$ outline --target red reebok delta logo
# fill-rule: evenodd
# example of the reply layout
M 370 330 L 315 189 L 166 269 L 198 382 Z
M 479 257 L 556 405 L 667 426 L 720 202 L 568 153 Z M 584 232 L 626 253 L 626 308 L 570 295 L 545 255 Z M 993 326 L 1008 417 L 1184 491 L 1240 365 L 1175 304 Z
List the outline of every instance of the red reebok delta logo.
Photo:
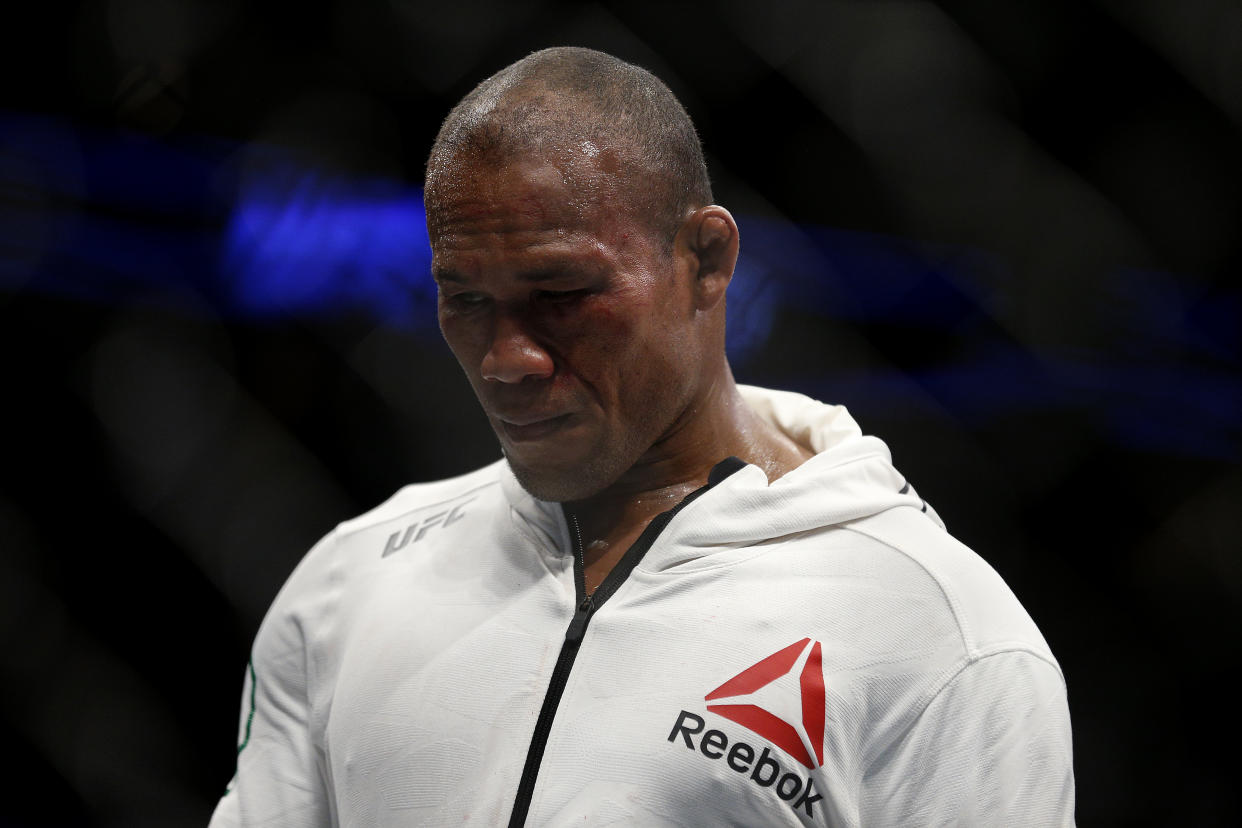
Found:
M 810 769 L 823 765 L 825 718 L 825 693 L 820 642 L 805 638 L 756 663 L 706 695 L 707 709 L 747 728 L 775 745 Z

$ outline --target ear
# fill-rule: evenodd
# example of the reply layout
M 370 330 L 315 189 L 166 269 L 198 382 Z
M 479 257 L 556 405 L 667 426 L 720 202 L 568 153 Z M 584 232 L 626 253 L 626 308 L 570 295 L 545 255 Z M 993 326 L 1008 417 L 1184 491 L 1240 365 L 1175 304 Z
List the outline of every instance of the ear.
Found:
M 694 276 L 694 285 L 697 307 L 701 310 L 708 310 L 722 301 L 734 270 L 739 252 L 739 232 L 733 217 L 726 209 L 718 205 L 707 205 L 694 211 L 683 224 L 675 240 L 677 256 L 689 265 Z

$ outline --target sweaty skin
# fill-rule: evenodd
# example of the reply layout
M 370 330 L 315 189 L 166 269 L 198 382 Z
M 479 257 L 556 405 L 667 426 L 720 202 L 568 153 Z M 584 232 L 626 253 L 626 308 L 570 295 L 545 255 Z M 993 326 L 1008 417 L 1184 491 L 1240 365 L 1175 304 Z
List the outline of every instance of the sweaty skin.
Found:
M 588 592 L 593 591 L 652 519 L 706 482 L 710 468 L 731 454 L 763 468 L 771 482 L 802 463 L 811 453 L 759 419 L 740 398 L 724 353 L 724 294 L 738 255 L 737 226 L 725 208 L 710 204 L 688 214 L 669 249 L 665 239 L 627 207 L 628 184 L 600 163 L 611 154 L 592 145 L 593 154 L 570 148 L 501 159 L 455 158 L 451 187 L 435 195 L 437 208 L 429 221 L 442 332 L 468 378 L 520 483 L 539 499 L 563 502 L 576 517 L 583 535 Z

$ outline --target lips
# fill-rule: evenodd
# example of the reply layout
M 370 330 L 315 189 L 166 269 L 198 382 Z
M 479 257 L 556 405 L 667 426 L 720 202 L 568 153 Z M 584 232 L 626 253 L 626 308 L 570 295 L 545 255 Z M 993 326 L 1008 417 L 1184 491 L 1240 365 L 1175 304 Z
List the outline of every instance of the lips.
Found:
M 555 433 L 567 425 L 573 414 L 551 415 L 520 415 L 509 417 L 497 417 L 500 427 L 504 434 L 513 443 L 529 442 L 542 439 Z

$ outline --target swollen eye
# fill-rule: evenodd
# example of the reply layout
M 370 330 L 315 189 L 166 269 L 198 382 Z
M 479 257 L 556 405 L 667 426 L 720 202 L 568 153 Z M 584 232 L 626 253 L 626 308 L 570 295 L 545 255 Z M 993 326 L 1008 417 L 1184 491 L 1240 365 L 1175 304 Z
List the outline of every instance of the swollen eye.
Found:
M 576 289 L 578 290 L 562 291 L 540 290 L 536 295 L 539 300 L 556 304 L 566 303 L 580 298 L 588 292 L 584 289 Z
M 449 297 L 451 302 L 464 306 L 476 306 L 481 304 L 485 301 L 485 297 L 481 294 L 475 293 L 459 293 L 453 294 Z

